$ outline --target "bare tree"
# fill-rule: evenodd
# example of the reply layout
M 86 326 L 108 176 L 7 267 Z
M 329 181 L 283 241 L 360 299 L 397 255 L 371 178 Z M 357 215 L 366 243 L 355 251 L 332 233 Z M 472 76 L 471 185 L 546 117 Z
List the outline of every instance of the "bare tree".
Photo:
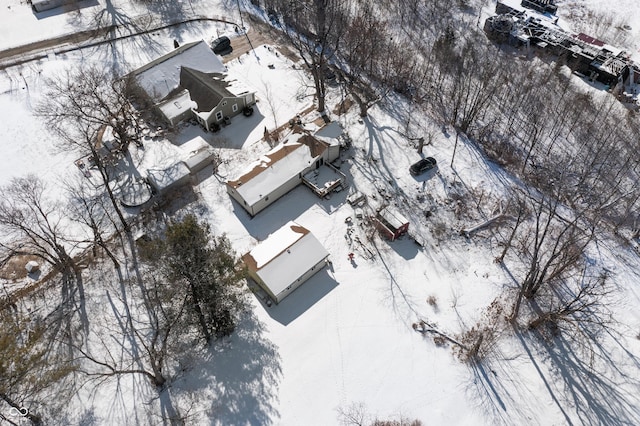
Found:
M 88 66 L 72 71 L 68 71 L 61 77 L 49 79 L 47 83 L 46 102 L 38 106 L 36 111 L 61 138 L 59 145 L 61 149 L 71 150 L 88 157 L 99 173 L 114 210 L 117 215 L 124 230 L 128 232 L 130 227 L 114 194 L 109 182 L 115 177 L 110 163 L 123 155 L 128 155 L 128 148 L 130 143 L 140 144 L 141 134 L 139 115 L 130 100 L 137 92 L 135 84 L 131 78 L 118 79 L 113 75 L 95 66 Z M 116 141 L 111 147 L 103 146 L 103 135 L 110 128 Z
M 187 337 L 190 335 L 185 319 L 187 300 L 183 287 L 172 285 L 155 276 L 148 276 L 145 280 L 147 287 L 144 294 L 135 295 L 136 299 L 144 301 L 139 305 L 139 309 L 131 309 L 128 300 L 122 298 L 111 302 L 126 305 L 125 312 L 129 312 L 132 317 L 133 327 L 123 326 L 128 321 L 117 318 L 123 324 L 117 328 L 109 328 L 109 333 L 124 336 L 121 340 L 123 348 L 113 347 L 113 339 L 105 340 L 101 338 L 98 342 L 92 342 L 87 348 L 73 347 L 80 356 L 79 360 L 89 360 L 81 370 L 86 376 L 102 379 L 108 377 L 129 374 L 139 374 L 149 379 L 153 385 L 162 390 L 167 380 L 172 361 L 180 354 L 179 347 L 183 350 L 190 345 Z M 119 313 L 114 309 L 114 314 L 119 317 Z M 102 329 L 98 336 L 107 330 Z M 123 352 L 132 356 L 123 356 Z
M 69 184 L 67 189 L 69 202 L 68 203 L 69 218 L 74 221 L 82 225 L 89 233 L 88 237 L 84 240 L 79 241 L 79 243 L 91 244 L 93 257 L 97 257 L 97 248 L 100 247 L 112 262 L 121 276 L 120 262 L 111 246 L 108 243 L 117 227 L 117 225 L 111 215 L 110 202 L 106 194 L 100 193 L 96 193 L 95 189 L 85 180 L 81 180 L 77 182 Z
M 585 266 L 578 279 L 572 281 L 573 286 L 563 285 L 557 285 L 550 289 L 544 302 L 538 304 L 534 319 L 529 322 L 529 328 L 536 329 L 544 325 L 549 326 L 553 332 L 563 329 L 573 332 L 578 328 L 582 328 L 586 324 L 601 327 L 607 314 L 604 303 L 605 297 L 612 291 L 607 282 L 610 273 L 605 269 L 596 276 L 588 276 Z
M 47 189 L 44 183 L 33 174 L 26 177 L 13 179 L 9 185 L 3 188 L 4 197 L 0 202 L 0 226 L 9 240 L 1 243 L 4 248 L 33 255 L 61 271 L 73 274 L 78 269 L 68 251 L 70 247 L 64 231 L 63 217 L 60 205 L 45 195 Z
M 503 244 L 504 248 L 500 255 L 496 258 L 496 262 L 502 264 L 506 255 L 508 251 L 511 247 L 514 239 L 518 231 L 520 226 L 526 218 L 528 212 L 525 201 L 520 197 L 516 197 L 515 203 L 516 217 L 516 221 L 507 239 Z
M 367 2 L 356 2 L 345 12 L 345 20 L 347 24 L 347 29 L 342 39 L 341 48 L 336 57 L 337 66 L 334 68 L 347 92 L 353 97 L 360 109 L 360 116 L 365 117 L 370 107 L 381 100 L 393 89 L 410 96 L 412 92 L 412 74 L 416 68 L 416 63 L 402 42 L 392 36 L 385 20 L 381 18 L 380 10 L 375 4 Z
M 12 254 L 27 254 L 40 259 L 51 266 L 55 272 L 59 272 L 61 299 L 57 305 L 49 327 L 53 336 L 62 335 L 69 343 L 87 335 L 88 315 L 86 311 L 84 280 L 81 269 L 73 255 L 75 243 L 65 232 L 66 219 L 61 205 L 47 197 L 47 189 L 43 182 L 33 175 L 27 177 L 14 179 L 10 185 L 4 188 L 5 198 L 0 201 L 0 229 L 7 238 L 4 242 L 0 243 L 0 250 L 8 251 Z M 81 324 L 85 327 L 83 335 L 76 328 L 76 313 L 80 318 Z
M 295 49 L 312 76 L 317 104 L 317 109 L 321 114 L 325 114 L 328 67 L 330 62 L 339 50 L 341 41 L 346 28 L 343 9 L 347 7 L 349 0 L 303 0 L 298 2 L 278 1 L 272 2 L 272 8 L 278 12 L 282 19 L 284 24 L 282 28 L 286 39 Z
M 520 285 L 510 318 L 514 321 L 518 316 L 523 298 L 532 299 L 545 284 L 566 279 L 568 274 L 572 273 L 583 257 L 585 248 L 593 240 L 595 233 L 595 226 L 589 224 L 585 230 L 584 216 L 575 212 L 572 218 L 566 219 L 559 214 L 560 202 L 556 197 L 538 195 L 531 198 L 532 203 L 533 221 L 531 228 L 527 227 L 522 237 L 522 254 L 525 258 L 526 273 Z

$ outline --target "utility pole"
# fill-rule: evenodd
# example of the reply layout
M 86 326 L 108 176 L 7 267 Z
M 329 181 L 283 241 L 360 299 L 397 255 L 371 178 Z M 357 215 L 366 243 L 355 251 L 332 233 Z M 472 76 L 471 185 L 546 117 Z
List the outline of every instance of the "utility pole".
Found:
M 236 0 L 237 5 L 241 22 L 241 26 L 242 30 L 246 30 L 245 29 L 241 12 L 240 3 L 239 5 L 239 0 Z

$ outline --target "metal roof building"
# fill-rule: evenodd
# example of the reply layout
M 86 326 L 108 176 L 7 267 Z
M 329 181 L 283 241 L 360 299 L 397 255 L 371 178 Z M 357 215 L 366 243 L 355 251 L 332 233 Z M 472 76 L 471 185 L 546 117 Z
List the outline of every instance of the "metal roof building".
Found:
M 321 270 L 326 263 L 329 253 L 309 230 L 295 223 L 290 221 L 263 241 L 242 257 L 250 275 L 269 295 L 277 304 L 312 276 Z

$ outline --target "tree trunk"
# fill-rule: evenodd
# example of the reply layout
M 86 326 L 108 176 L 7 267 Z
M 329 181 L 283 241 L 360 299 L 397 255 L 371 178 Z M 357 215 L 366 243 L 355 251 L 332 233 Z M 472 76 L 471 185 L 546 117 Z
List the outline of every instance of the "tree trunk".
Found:
M 507 252 L 511 246 L 514 237 L 515 237 L 517 230 L 519 227 L 522 221 L 523 213 L 522 209 L 519 209 L 518 216 L 516 220 L 516 223 L 508 239 L 502 252 L 498 258 L 496 259 L 501 263 L 503 263 L 505 257 Z
M 455 157 L 458 143 L 459 133 L 457 129 L 456 130 L 456 136 L 455 141 L 454 148 L 451 161 L 451 168 L 453 168 L 454 162 Z
M 190 279 L 189 281 L 194 305 L 194 309 L 198 318 L 203 335 L 208 345 L 211 341 L 212 337 L 208 327 L 206 319 L 200 305 L 200 298 L 196 286 Z

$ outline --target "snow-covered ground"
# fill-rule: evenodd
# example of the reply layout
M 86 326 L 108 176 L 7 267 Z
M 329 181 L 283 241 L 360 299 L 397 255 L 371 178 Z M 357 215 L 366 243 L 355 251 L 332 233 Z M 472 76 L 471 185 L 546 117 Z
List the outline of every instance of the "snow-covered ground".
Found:
M 603 337 L 614 362 L 598 358 L 586 363 L 556 340 L 553 347 L 505 332 L 493 355 L 480 365 L 470 366 L 457 360 L 450 346 L 437 347 L 429 334 L 423 336 L 411 327 L 420 319 L 437 325 L 440 330 L 453 335 L 480 321 L 484 310 L 511 282 L 506 272 L 491 261 L 498 250 L 482 237 L 467 239 L 454 232 L 481 223 L 455 219 L 456 202 L 448 202 L 461 186 L 494 200 L 511 180 L 496 165 L 487 162 L 473 146 L 460 139 L 453 169 L 450 165 L 455 136 L 433 126 L 396 97 L 371 109 L 369 119 L 361 120 L 354 109 L 337 119 L 353 138 L 353 149 L 343 154 L 341 170 L 348 176 L 350 189 L 320 200 L 307 188 L 301 185 L 253 218 L 227 196 L 223 178 L 231 178 L 270 147 L 260 140 L 265 129 L 281 125 L 312 104 L 301 88 L 304 76 L 269 46 L 226 64 L 230 73 L 258 92 L 257 115 L 237 118 L 219 134 L 204 134 L 199 126 L 183 125 L 170 138 L 135 154 L 141 163 L 152 165 L 154 156 L 181 155 L 181 144 L 199 135 L 219 149 L 224 162 L 217 177 L 210 177 L 197 185 L 199 216 L 210 223 L 215 234 L 226 233 L 238 254 L 244 254 L 291 219 L 310 230 L 331 254 L 332 266 L 317 274 L 278 305 L 268 306 L 252 295 L 252 312 L 241 322 L 238 332 L 214 349 L 212 359 L 194 366 L 172 385 L 172 396 L 197 395 L 192 414 L 197 424 L 242 425 L 337 425 L 341 414 L 360 406 L 373 417 L 419 419 L 425 424 L 467 425 L 486 424 L 632 424 L 640 418 L 638 359 L 640 352 L 640 295 L 633 284 L 639 282 L 637 256 L 609 241 L 591 255 L 614 273 L 621 292 L 611 305 L 615 317 L 625 321 L 615 329 L 620 334 Z M 68 53 L 4 70 L 0 76 L 0 186 L 14 177 L 36 172 L 57 187 L 61 198 L 65 176 L 78 174 L 73 155 L 55 150 L 52 137 L 33 115 L 33 106 L 42 100 L 43 81 L 66 67 L 94 61 L 126 72 L 172 49 L 173 38 L 183 42 L 211 37 L 212 33 L 230 31 L 229 25 L 208 23 L 181 26 L 103 46 Z M 80 11 L 37 18 L 20 0 L 7 0 L 7 13 L 0 14 L 0 49 L 84 29 L 96 11 L 105 8 L 104 0 L 83 1 Z M 425 244 L 422 248 L 406 237 L 390 243 L 378 237 L 370 243 L 346 198 L 356 190 L 368 195 L 371 205 L 380 205 L 388 195 L 411 221 L 410 232 Z M 136 414 L 151 396 L 143 378 L 130 385 L 131 378 L 122 380 L 117 397 L 113 385 L 97 389 L 91 399 L 83 395 L 83 404 L 93 407 L 92 424 L 147 424 Z M 439 168 L 416 179 L 407 170 L 420 157 L 405 136 L 408 114 L 413 114 L 409 137 L 434 132 L 433 144 L 425 147 L 425 154 L 438 158 Z M 179 2 L 185 12 L 235 16 L 234 2 Z M 131 2 L 105 0 L 119 16 L 142 15 Z M 100 287 L 92 290 L 95 315 L 109 316 Z M 573 8 L 605 8 L 605 1 L 587 0 Z M 626 1 L 625 15 L 640 17 L 640 5 Z M 336 89 L 329 94 L 331 107 L 341 100 Z M 303 119 L 307 128 L 315 129 L 310 117 Z M 429 219 L 424 216 L 426 209 L 435 212 Z M 640 31 L 640 18 L 631 27 Z M 355 252 L 354 262 L 349 261 L 347 253 Z

